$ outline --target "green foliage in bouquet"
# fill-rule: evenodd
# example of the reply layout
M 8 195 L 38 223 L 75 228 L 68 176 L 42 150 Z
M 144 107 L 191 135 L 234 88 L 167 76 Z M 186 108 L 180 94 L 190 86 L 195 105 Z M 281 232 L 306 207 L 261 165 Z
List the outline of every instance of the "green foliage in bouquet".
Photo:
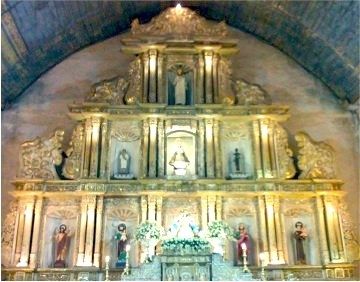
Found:
M 145 240 L 154 239 L 159 240 L 162 232 L 161 228 L 155 223 L 149 222 L 150 221 L 146 221 L 137 226 L 135 233 L 135 238 L 137 241 L 141 241 Z
M 230 239 L 234 238 L 234 233 L 232 229 L 226 222 L 217 220 L 212 222 L 208 225 L 208 237 L 215 238 L 226 238 Z
M 162 250 L 166 253 L 166 252 L 177 253 L 206 253 L 211 251 L 211 246 L 209 242 L 201 238 L 195 238 L 189 239 L 174 238 L 167 240 L 164 241 L 161 246 L 162 246 Z

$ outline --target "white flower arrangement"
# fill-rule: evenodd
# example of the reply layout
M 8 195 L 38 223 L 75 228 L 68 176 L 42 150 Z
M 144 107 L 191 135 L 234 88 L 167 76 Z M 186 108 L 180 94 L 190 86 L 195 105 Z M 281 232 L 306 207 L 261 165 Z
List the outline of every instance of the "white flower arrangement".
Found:
M 135 239 L 138 241 L 148 240 L 152 239 L 159 240 L 161 236 L 162 232 L 163 233 L 161 228 L 155 223 L 147 221 L 144 222 L 137 226 L 135 233 Z
M 199 238 L 195 237 L 190 239 L 174 238 L 167 240 L 163 241 L 162 245 L 161 246 L 164 253 L 182 253 L 186 254 L 197 253 L 207 253 L 211 251 L 211 247 L 210 243 L 206 240 Z
M 234 233 L 232 229 L 226 222 L 218 220 L 211 222 L 208 226 L 207 236 L 211 238 L 232 239 L 234 235 Z

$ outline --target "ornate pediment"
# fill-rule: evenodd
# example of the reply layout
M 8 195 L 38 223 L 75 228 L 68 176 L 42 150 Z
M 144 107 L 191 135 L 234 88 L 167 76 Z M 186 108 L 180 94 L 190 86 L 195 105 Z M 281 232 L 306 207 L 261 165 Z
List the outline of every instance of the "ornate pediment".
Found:
M 158 16 L 154 18 L 147 24 L 140 24 L 138 19 L 134 20 L 131 25 L 131 33 L 137 36 L 139 35 L 148 37 L 153 36 L 157 37 L 162 36 L 179 39 L 188 39 L 196 36 L 210 38 L 208 37 L 222 38 L 228 35 L 228 29 L 224 21 L 217 23 L 213 23 L 198 15 L 193 11 L 187 8 L 184 8 L 178 5 L 174 8 L 168 8 Z

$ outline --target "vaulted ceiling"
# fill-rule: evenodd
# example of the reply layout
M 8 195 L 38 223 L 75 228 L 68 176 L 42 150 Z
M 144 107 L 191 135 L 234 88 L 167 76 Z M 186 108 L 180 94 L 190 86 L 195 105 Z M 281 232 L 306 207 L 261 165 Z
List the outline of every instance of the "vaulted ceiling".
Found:
M 254 35 L 281 50 L 326 84 L 339 99 L 354 103 L 358 100 L 359 94 L 359 10 L 360 2 L 356 1 L 180 1 L 182 5 L 193 9 L 206 18 L 218 21 L 225 20 L 229 25 Z M 2 0 L 2 108 L 4 109 L 24 93 L 27 88 L 42 74 L 71 54 L 84 47 L 106 39 L 129 29 L 131 21 L 137 17 L 143 24 L 169 6 L 174 6 L 176 2 L 148 1 L 24 1 Z

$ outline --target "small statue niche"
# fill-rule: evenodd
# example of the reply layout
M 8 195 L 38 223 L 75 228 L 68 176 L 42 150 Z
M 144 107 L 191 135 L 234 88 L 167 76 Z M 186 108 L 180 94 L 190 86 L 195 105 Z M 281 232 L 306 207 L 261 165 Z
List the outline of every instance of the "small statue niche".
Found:
M 189 105 L 193 104 L 192 93 L 192 72 L 189 67 L 185 65 L 178 64 L 173 66 L 169 69 L 168 76 L 168 105 Z
M 117 163 L 117 170 L 114 174 L 114 178 L 117 179 L 131 179 L 135 176 L 130 172 L 130 167 L 131 157 L 127 150 L 126 149 L 122 149 L 119 153 L 117 159 L 115 160 Z
M 244 179 L 248 178 L 248 174 L 246 173 L 245 164 L 245 160 L 244 155 L 240 152 L 238 148 L 236 148 L 234 153 L 232 154 L 231 167 L 230 165 L 231 169 L 230 178 L 235 179 Z

